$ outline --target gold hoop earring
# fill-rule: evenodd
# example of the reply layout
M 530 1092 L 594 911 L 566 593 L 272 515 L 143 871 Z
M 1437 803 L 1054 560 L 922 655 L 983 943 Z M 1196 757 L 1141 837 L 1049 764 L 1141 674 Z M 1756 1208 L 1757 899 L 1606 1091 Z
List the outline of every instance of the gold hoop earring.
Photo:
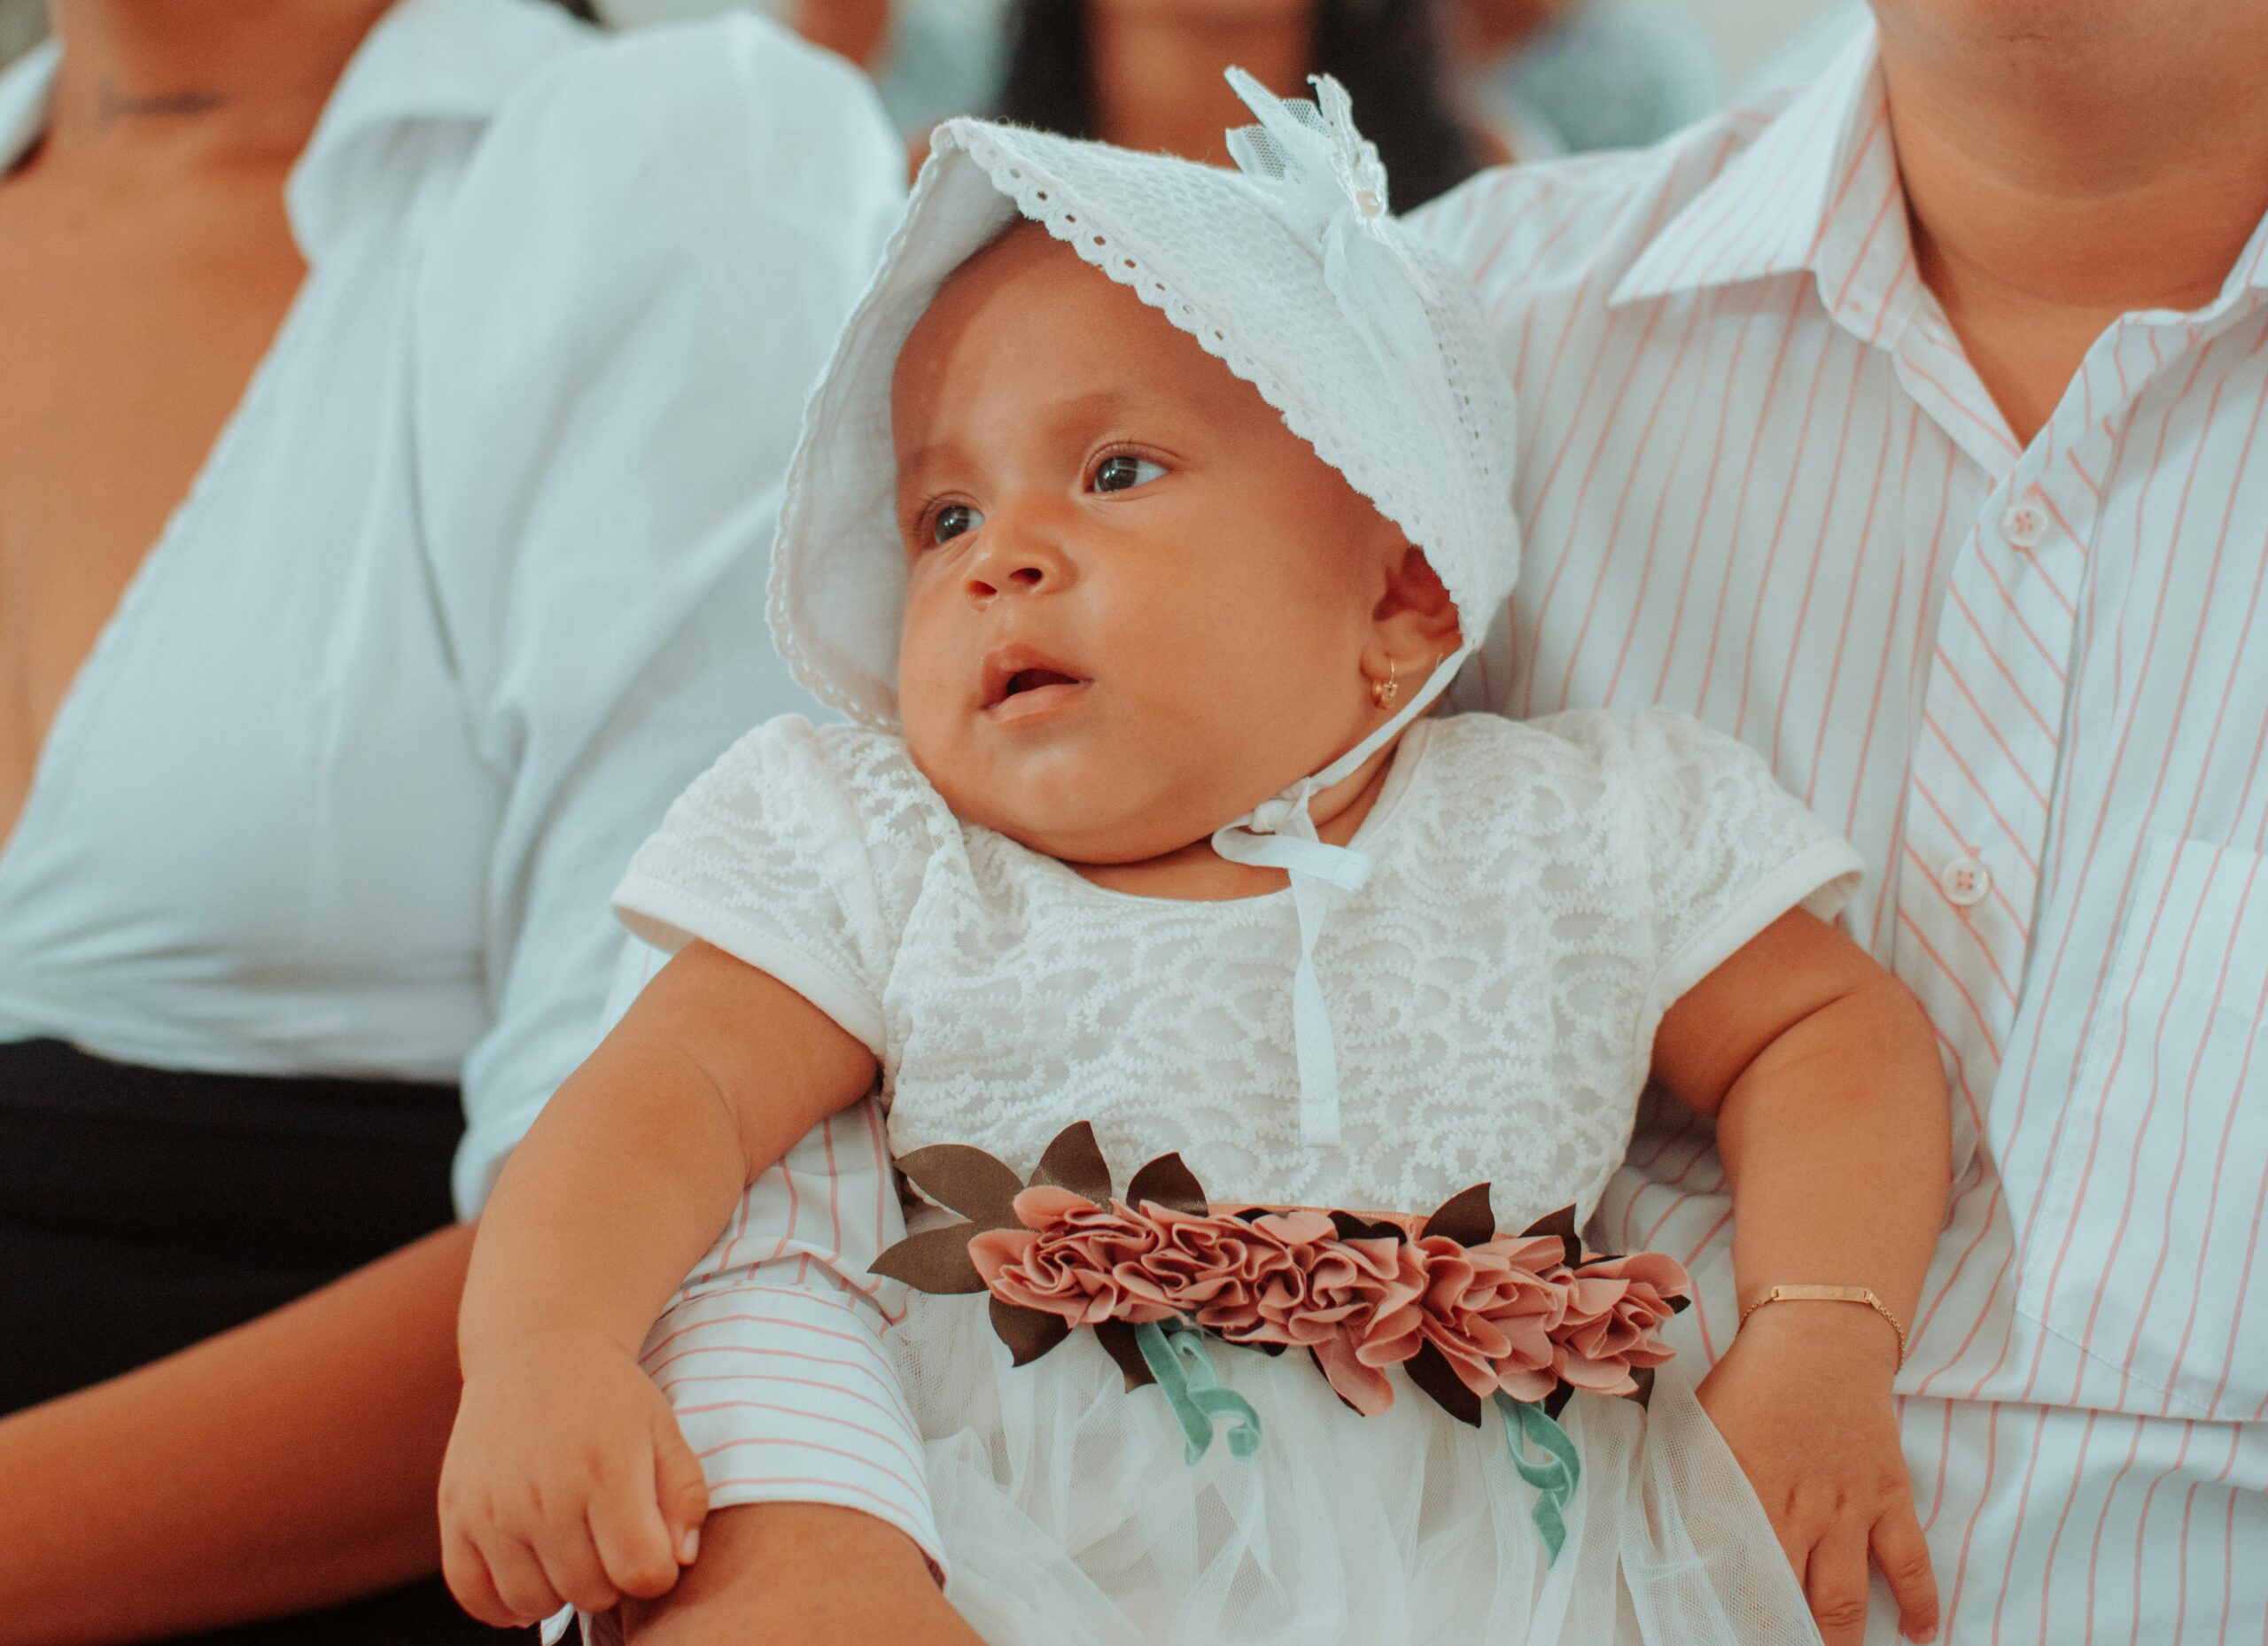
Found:
M 1389 657 L 1389 673 L 1385 679 L 1372 682 L 1371 694 L 1375 706 L 1382 710 L 1390 708 L 1398 695 L 1398 666 L 1394 659 Z

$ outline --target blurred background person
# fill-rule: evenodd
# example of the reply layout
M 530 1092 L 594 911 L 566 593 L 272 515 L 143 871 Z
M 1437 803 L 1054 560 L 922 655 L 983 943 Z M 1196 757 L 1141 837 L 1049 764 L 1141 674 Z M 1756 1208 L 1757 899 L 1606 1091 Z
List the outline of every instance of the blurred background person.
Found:
M 1534 159 L 1565 153 L 1645 146 L 1715 111 L 1719 101 L 1717 63 L 1706 41 L 1681 23 L 1625 0 L 1436 0 L 1468 107 L 1504 136 L 1518 159 Z
M 803 702 L 767 646 L 759 608 L 775 493 L 811 380 L 898 211 L 903 153 L 866 84 L 838 60 L 750 18 L 616 42 L 538 0 L 53 0 L 52 38 L 0 74 L 0 1642 L 125 1640 L 330 1605 L 213 1640 L 429 1646 L 485 1637 L 435 1583 L 392 1588 L 436 1568 L 435 1480 L 455 1399 L 454 1317 L 472 1212 L 532 1112 L 591 1046 L 618 940 L 607 893 L 671 797 L 745 726 Z
M 1442 43 L 1469 112 L 1483 123 L 1526 138 L 1526 158 L 1650 143 L 1722 103 L 1809 80 L 1860 28 L 1865 11 L 1855 0 L 1437 0 Z M 732 8 L 765 12 L 866 68 L 900 131 L 915 137 L 950 114 L 993 111 L 1006 64 L 1006 14 L 1012 0 L 591 0 L 607 23 L 627 27 L 708 17 Z M 0 0 L 0 64 L 39 36 L 43 0 Z
M 1433 0 L 1015 0 L 1007 16 L 1007 65 L 993 111 L 999 118 L 1062 133 L 1219 165 L 1229 163 L 1224 132 L 1250 118 L 1223 78 L 1228 66 L 1240 66 L 1278 96 L 1300 97 L 1310 74 L 1330 74 L 1345 84 L 1394 182 L 1394 208 L 1407 210 L 1447 190 L 1483 166 L 1510 157 L 1503 144 L 1462 116 L 1439 49 Z
M 601 0 L 609 19 L 632 24 L 709 14 L 729 4 L 752 4 L 865 67 L 919 159 L 930 126 L 955 113 L 1027 114 L 1055 128 L 1095 131 L 1103 106 L 1146 101 L 1161 89 L 1154 69 L 1111 94 L 1112 64 L 1138 31 L 1135 61 L 1213 60 L 1242 52 L 1329 67 L 1353 89 L 1368 130 L 1381 105 L 1396 113 L 1412 103 L 1431 111 L 1418 123 L 1449 146 L 1473 145 L 1488 159 L 1644 145 L 1716 109 L 1720 84 L 1742 83 L 1754 58 L 1777 48 L 1830 0 L 1783 0 L 1733 16 L 1694 9 L 1698 0 Z M 1208 107 L 1167 83 L 1163 116 L 1200 135 Z M 1400 185 L 1406 205 L 1425 198 L 1416 185 Z M 1286 33 L 1309 36 L 1305 49 L 1285 47 Z M 1170 58 L 1157 58 L 1160 40 L 1175 43 Z

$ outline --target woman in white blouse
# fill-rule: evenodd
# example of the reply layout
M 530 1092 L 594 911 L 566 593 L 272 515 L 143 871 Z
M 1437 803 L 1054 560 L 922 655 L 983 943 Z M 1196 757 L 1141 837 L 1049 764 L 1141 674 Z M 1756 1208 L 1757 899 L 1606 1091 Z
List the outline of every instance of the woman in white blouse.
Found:
M 809 382 L 897 213 L 902 159 L 863 82 L 771 26 L 744 19 L 613 42 L 532 0 L 52 0 L 58 42 L 0 74 L 0 1642 L 125 1639 L 331 1604 L 431 1571 L 433 1479 L 454 1398 L 454 1310 L 467 1240 L 449 1217 L 475 1212 L 502 1153 L 591 1042 L 616 943 L 605 892 L 667 801 L 736 730 L 794 700 L 764 640 L 758 600 L 775 492 Z M 435 1588 L 242 1633 L 245 1640 L 445 1642 L 458 1627 Z

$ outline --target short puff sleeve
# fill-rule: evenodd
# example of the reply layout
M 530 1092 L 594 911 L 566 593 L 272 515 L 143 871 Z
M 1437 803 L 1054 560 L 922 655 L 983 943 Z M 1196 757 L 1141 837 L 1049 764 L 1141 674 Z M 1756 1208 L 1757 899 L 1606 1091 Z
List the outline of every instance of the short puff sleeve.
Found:
M 635 935 L 667 952 L 703 940 L 788 984 L 882 1059 L 887 1057 L 883 993 L 905 925 L 934 852 L 951 830 L 950 815 L 895 737 L 849 726 L 814 726 L 798 716 L 774 719 L 746 734 L 672 805 L 661 827 L 637 852 L 614 895 L 616 911 Z
M 1656 1023 L 1669 1006 L 1781 916 L 1799 907 L 1823 920 L 1833 921 L 1864 873 L 1861 856 L 1777 782 L 1765 761 L 1748 747 L 1679 712 L 1653 708 L 1634 715 L 1573 710 L 1546 721 L 1557 734 L 1592 745 L 1624 813 L 1625 833 L 1644 866 L 1644 896 L 1652 917 L 1656 971 L 1648 1021 Z

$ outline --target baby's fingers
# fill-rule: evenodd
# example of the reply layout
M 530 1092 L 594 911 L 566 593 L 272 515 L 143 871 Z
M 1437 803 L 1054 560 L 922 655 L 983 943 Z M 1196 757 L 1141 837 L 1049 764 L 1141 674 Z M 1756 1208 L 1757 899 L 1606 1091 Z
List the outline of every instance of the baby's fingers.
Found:
M 503 1627 L 534 1624 L 559 1611 L 566 1600 L 553 1586 L 533 1549 L 515 1537 L 498 1537 L 483 1545 L 479 1552 L 507 1612 Z
M 519 1620 L 509 1605 L 501 1597 L 485 1559 L 470 1539 L 454 1529 L 445 1529 L 442 1560 L 444 1580 L 459 1605 L 474 1619 L 493 1627 L 509 1627 Z
M 1935 1640 L 1938 1619 L 1938 1597 L 1926 1541 L 1910 1502 L 1901 1501 L 1878 1518 L 1870 1533 L 1874 1559 L 1884 1574 L 1900 1611 L 1900 1631 L 1907 1639 L 1920 1643 Z
M 703 1465 L 687 1443 L 672 1413 L 663 1413 L 657 1420 L 655 1444 L 657 1502 L 670 1534 L 672 1550 L 680 1564 L 691 1564 L 697 1552 L 700 1530 L 708 1512 L 709 1493 Z
M 1805 1572 L 1805 1592 L 1826 1646 L 1862 1646 L 1868 1608 L 1868 1576 L 1867 1528 L 1838 1518 L 1825 1529 L 1810 1552 Z
M 588 1524 L 579 1517 L 569 1522 L 549 1526 L 536 1552 L 550 1589 L 558 1598 L 550 1607 L 532 1615 L 537 1620 L 548 1616 L 562 1604 L 571 1604 L 580 1611 L 595 1614 L 609 1611 L 621 1600 L 621 1592 L 610 1579 Z
M 607 1493 L 591 1502 L 589 1517 L 591 1533 L 609 1577 L 624 1595 L 642 1599 L 656 1599 L 674 1588 L 681 1564 L 690 1563 L 706 1508 L 706 1482 L 670 1416 L 664 1412 L 657 1424 L 650 1467 L 636 1488 Z

